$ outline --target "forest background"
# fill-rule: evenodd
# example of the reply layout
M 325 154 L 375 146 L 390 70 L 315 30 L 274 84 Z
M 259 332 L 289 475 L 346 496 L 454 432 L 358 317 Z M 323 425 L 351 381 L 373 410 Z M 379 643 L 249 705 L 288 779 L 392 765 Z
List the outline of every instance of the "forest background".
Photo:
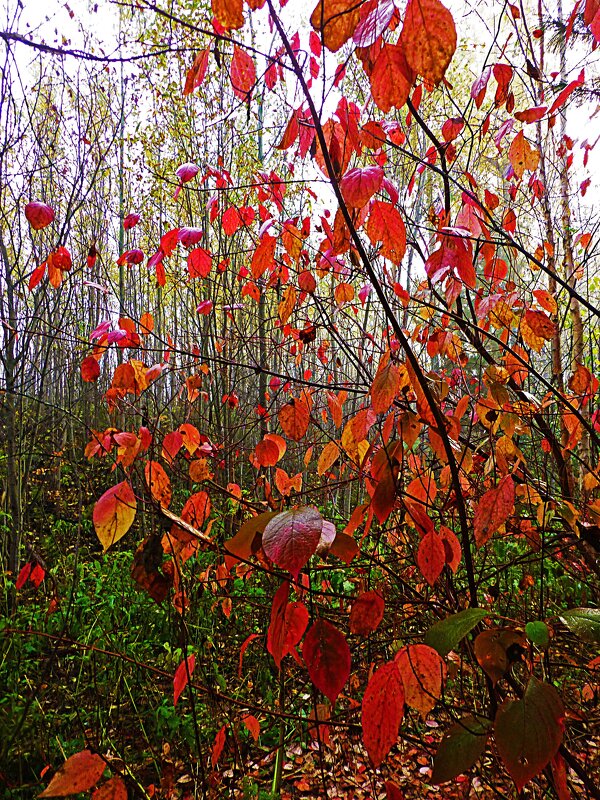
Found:
M 156 3 L 56 4 L 6 4 L 2 19 L 0 127 L 0 455 L 2 559 L 0 778 L 6 796 L 306 798 L 597 797 L 600 504 L 598 358 L 600 352 L 597 181 L 599 3 L 458 2 L 446 7 L 437 0 L 319 0 L 315 8 L 269 0 Z

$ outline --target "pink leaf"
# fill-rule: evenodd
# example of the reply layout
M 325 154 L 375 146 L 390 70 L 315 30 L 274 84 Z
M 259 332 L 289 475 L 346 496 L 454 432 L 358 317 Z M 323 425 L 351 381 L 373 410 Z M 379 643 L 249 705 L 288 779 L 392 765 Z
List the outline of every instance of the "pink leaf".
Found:
M 362 208 L 379 189 L 382 183 L 384 175 L 383 168 L 376 166 L 362 168 L 355 168 L 348 171 L 341 180 L 340 185 L 340 189 L 347 205 L 353 208 Z
M 306 564 L 311 556 L 315 553 L 321 537 L 323 525 L 323 519 L 321 515 L 315 508 L 303 507 L 278 514 L 274 519 L 268 522 L 263 534 L 263 547 L 268 557 L 278 566 L 289 571 L 296 579 L 301 568 Z

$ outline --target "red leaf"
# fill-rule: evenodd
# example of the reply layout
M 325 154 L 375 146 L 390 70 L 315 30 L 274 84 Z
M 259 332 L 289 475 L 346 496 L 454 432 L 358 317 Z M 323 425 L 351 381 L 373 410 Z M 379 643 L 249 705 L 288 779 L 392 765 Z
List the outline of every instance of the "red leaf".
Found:
M 197 88 L 201 85 L 204 80 L 207 71 L 209 54 L 209 48 L 198 51 L 192 66 L 186 75 L 186 79 L 183 91 L 184 96 L 191 94 Z
M 340 182 L 340 189 L 345 201 L 348 206 L 359 209 L 363 207 L 380 188 L 384 175 L 383 168 L 372 166 L 364 168 L 355 168 L 348 171 L 342 178 Z
M 363 741 L 373 765 L 376 769 L 383 761 L 397 740 L 399 728 L 403 717 L 404 709 L 404 689 L 397 663 L 393 661 L 385 664 L 376 671 L 371 678 L 364 694 L 362 705 L 362 717 Z
M 501 479 L 497 487 L 486 492 L 479 501 L 474 517 L 474 533 L 477 547 L 481 547 L 506 521 L 514 509 L 515 489 L 512 477 L 508 475 Z
M 244 101 L 249 100 L 251 92 L 256 82 L 256 71 L 254 63 L 252 59 L 246 51 L 234 44 L 234 52 L 230 70 L 230 77 L 234 93 L 239 99 Z
M 195 669 L 195 655 L 192 654 L 182 661 L 176 669 L 173 681 L 174 693 L 174 706 L 176 706 L 179 699 L 189 680 Z
M 217 734 L 211 752 L 211 764 L 213 768 L 215 768 L 223 751 L 226 740 L 226 735 L 227 725 L 223 725 Z
M 15 585 L 16 590 L 20 590 L 25 584 L 29 579 L 32 572 L 33 566 L 33 562 L 29 562 L 22 567 L 17 577 Z
M 334 704 L 341 690 L 347 681 L 350 674 L 351 661 L 350 650 L 345 636 L 335 627 L 325 620 L 317 619 L 308 631 L 303 644 L 302 653 L 313 685 L 320 691 Z
M 564 726 L 564 706 L 558 693 L 552 685 L 541 682 L 532 676 L 522 699 L 516 700 L 506 700 L 498 710 L 494 726 L 494 733 L 498 751 L 519 792 L 530 780 L 541 772 L 556 754 L 562 741 Z
M 260 734 L 260 722 L 255 716 L 248 714 L 243 717 L 242 720 L 247 729 L 251 735 L 254 741 L 257 742 Z
M 414 79 L 414 74 L 407 62 L 403 47 L 399 45 L 384 44 L 370 73 L 371 93 L 376 104 L 381 111 L 388 113 L 392 107 L 400 108 L 407 102 Z
M 434 707 L 442 692 L 442 687 L 446 674 L 446 667 L 444 661 L 437 651 L 425 644 L 417 644 L 404 647 L 396 654 L 395 659 L 403 681 L 406 704 L 420 712 L 423 717 Z
M 384 612 L 384 600 L 378 592 L 374 591 L 368 591 L 363 593 L 354 601 L 350 614 L 349 626 L 352 633 L 363 636 L 367 636 L 377 629 L 383 618 Z
M 406 250 L 406 229 L 400 213 L 392 204 L 376 200 L 372 205 L 366 229 L 369 238 L 373 244 L 382 243 L 380 254 L 397 265 L 401 263 Z
M 296 580 L 301 569 L 315 552 L 320 541 L 323 525 L 323 519 L 321 515 L 315 508 L 303 507 L 280 513 L 266 524 L 263 535 L 263 548 L 268 557 L 278 566 L 289 571 Z
M 270 622 L 267 635 L 267 650 L 273 657 L 278 669 L 284 656 L 292 652 L 294 647 L 298 644 L 304 633 L 308 624 L 309 616 L 308 611 L 302 602 L 288 602 L 290 584 L 286 581 L 280 586 L 273 599 Z
M 433 586 L 441 573 L 446 561 L 446 553 L 442 539 L 436 531 L 429 531 L 422 539 L 420 543 L 417 555 L 417 563 L 421 572 L 431 587 Z
M 196 277 L 206 278 L 210 273 L 212 266 L 212 257 L 209 252 L 208 252 L 202 248 L 194 248 L 189 254 L 187 259 L 188 273 L 191 278 L 198 278 Z
M 182 434 L 178 431 L 172 431 L 164 436 L 162 446 L 162 457 L 166 460 L 168 464 L 172 464 L 175 458 L 183 445 L 183 439 Z
M 238 667 L 238 678 L 241 678 L 242 675 L 243 659 L 245 652 L 252 641 L 259 637 L 259 634 L 253 633 L 248 636 L 244 641 L 240 648 L 239 660 Z
M 452 15 L 439 0 L 409 0 L 405 14 L 401 38 L 408 63 L 412 70 L 432 84 L 438 84 L 443 77 L 456 49 L 457 41 L 456 29 Z
M 390 781 L 385 781 L 386 800 L 405 800 L 405 795 L 401 791 L 396 785 L 396 784 Z
M 84 358 L 80 366 L 82 380 L 85 382 L 95 382 L 100 375 L 100 367 L 97 359 L 90 355 Z
M 535 106 L 537 107 L 532 107 L 521 112 L 516 112 L 514 115 L 516 119 L 527 124 L 538 121 L 543 118 L 548 110 L 548 106 Z
M 558 94 L 549 110 L 548 114 L 551 115 L 562 107 L 575 89 L 581 87 L 585 81 L 584 71 L 582 70 L 579 75 L 578 78 L 572 81 Z
M 130 230 L 138 224 L 140 220 L 140 215 L 134 213 L 130 213 L 124 218 L 123 223 L 123 230 Z
M 40 230 L 51 224 L 55 218 L 55 212 L 51 207 L 41 202 L 34 201 L 29 203 L 25 207 L 25 214 L 26 218 L 34 230 Z
M 88 750 L 83 750 L 69 758 L 56 773 L 46 788 L 38 797 L 62 797 L 86 791 L 96 784 L 102 775 L 106 766 L 104 760 L 97 754 L 92 753 Z
M 176 228 L 168 231 L 160 238 L 160 249 L 166 258 L 171 255 L 175 249 L 179 240 L 180 228 Z

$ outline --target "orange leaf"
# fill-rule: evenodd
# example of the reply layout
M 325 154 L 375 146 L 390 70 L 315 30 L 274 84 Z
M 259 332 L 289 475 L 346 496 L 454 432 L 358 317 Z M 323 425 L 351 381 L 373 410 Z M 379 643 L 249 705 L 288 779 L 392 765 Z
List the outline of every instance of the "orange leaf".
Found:
M 446 667 L 444 661 L 437 651 L 425 644 L 417 644 L 404 647 L 396 654 L 395 660 L 403 680 L 406 704 L 419 711 L 423 718 L 434 707 L 442 692 L 442 687 L 446 674 Z
M 209 53 L 209 48 L 198 51 L 192 66 L 186 76 L 185 85 L 183 91 L 184 96 L 191 94 L 195 89 L 201 85 L 207 72 Z
M 318 461 L 317 468 L 317 473 L 321 476 L 329 470 L 339 457 L 339 447 L 335 441 L 330 441 L 325 446 Z
M 534 335 L 546 340 L 552 339 L 557 334 L 557 326 L 547 315 L 540 311 L 529 309 L 525 314 L 525 321 L 534 334 Z
M 254 279 L 258 280 L 268 268 L 274 265 L 276 238 L 266 233 L 264 233 L 253 255 L 250 268 Z
M 252 715 L 248 714 L 243 717 L 242 720 L 248 731 L 254 740 L 257 743 L 260 733 L 260 723 L 256 717 Z
M 338 51 L 353 34 L 358 24 L 360 17 L 360 4 L 353 0 L 319 0 L 311 16 L 310 21 L 313 28 L 322 34 L 323 43 L 332 52 Z
M 379 368 L 371 387 L 370 393 L 373 410 L 378 414 L 385 413 L 389 411 L 398 392 L 401 378 L 399 367 L 389 360 L 384 365 Z
M 522 179 L 525 170 L 534 171 L 538 166 L 540 155 L 538 150 L 530 145 L 525 138 L 523 131 L 520 131 L 511 144 L 509 150 L 508 155 L 515 174 L 518 179 Z
M 119 776 L 114 776 L 100 786 L 92 795 L 91 800 L 128 800 L 128 793 L 126 785 L 122 778 Z
M 298 441 L 303 438 L 307 431 L 310 419 L 310 415 L 307 407 L 304 402 L 293 398 L 292 400 L 281 408 L 278 414 L 278 420 L 285 435 L 294 441 Z
M 457 41 L 456 29 L 452 15 L 439 0 L 409 0 L 405 14 L 404 23 L 400 38 L 404 47 L 407 61 L 412 70 L 432 84 L 437 84 L 442 80 L 456 49 Z
M 46 788 L 38 797 L 62 797 L 86 791 L 96 784 L 102 775 L 106 766 L 104 760 L 97 754 L 92 753 L 88 750 L 83 750 L 69 758 L 56 773 Z
M 164 507 L 169 507 L 172 497 L 172 492 L 170 480 L 164 469 L 158 462 L 152 461 L 148 461 L 145 466 L 145 475 L 146 483 L 154 500 Z
M 125 535 L 134 521 L 137 505 L 135 496 L 129 484 L 125 480 L 106 491 L 95 504 L 93 511 L 93 522 L 97 536 L 103 546 L 105 552 Z
M 212 11 L 220 24 L 227 30 L 242 28 L 244 24 L 243 9 L 243 0 L 211 0 Z

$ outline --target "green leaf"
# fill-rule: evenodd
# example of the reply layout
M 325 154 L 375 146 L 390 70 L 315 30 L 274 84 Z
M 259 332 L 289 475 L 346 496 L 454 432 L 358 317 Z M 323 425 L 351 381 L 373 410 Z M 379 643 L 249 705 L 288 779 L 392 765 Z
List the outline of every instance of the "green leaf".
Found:
M 530 641 L 537 646 L 545 650 L 549 647 L 550 637 L 548 626 L 543 621 L 534 621 L 526 624 L 525 629 L 526 634 Z
M 469 715 L 450 727 L 446 732 L 438 748 L 434 761 L 431 783 L 438 785 L 450 780 L 467 771 L 476 763 L 485 750 L 489 729 L 491 725 L 491 721 Z
M 514 781 L 519 792 L 527 782 L 540 773 L 557 753 L 563 738 L 564 705 L 556 689 L 551 685 L 531 677 L 522 700 L 506 700 L 499 709 L 495 719 L 494 730 L 498 751 L 505 766 Z
M 497 616 L 492 612 L 483 609 L 470 608 L 450 616 L 432 626 L 425 635 L 424 639 L 425 643 L 434 648 L 441 656 L 446 656 L 484 617 Z
M 600 609 L 590 608 L 577 608 L 564 612 L 559 617 L 567 627 L 574 633 L 584 640 L 600 644 Z

